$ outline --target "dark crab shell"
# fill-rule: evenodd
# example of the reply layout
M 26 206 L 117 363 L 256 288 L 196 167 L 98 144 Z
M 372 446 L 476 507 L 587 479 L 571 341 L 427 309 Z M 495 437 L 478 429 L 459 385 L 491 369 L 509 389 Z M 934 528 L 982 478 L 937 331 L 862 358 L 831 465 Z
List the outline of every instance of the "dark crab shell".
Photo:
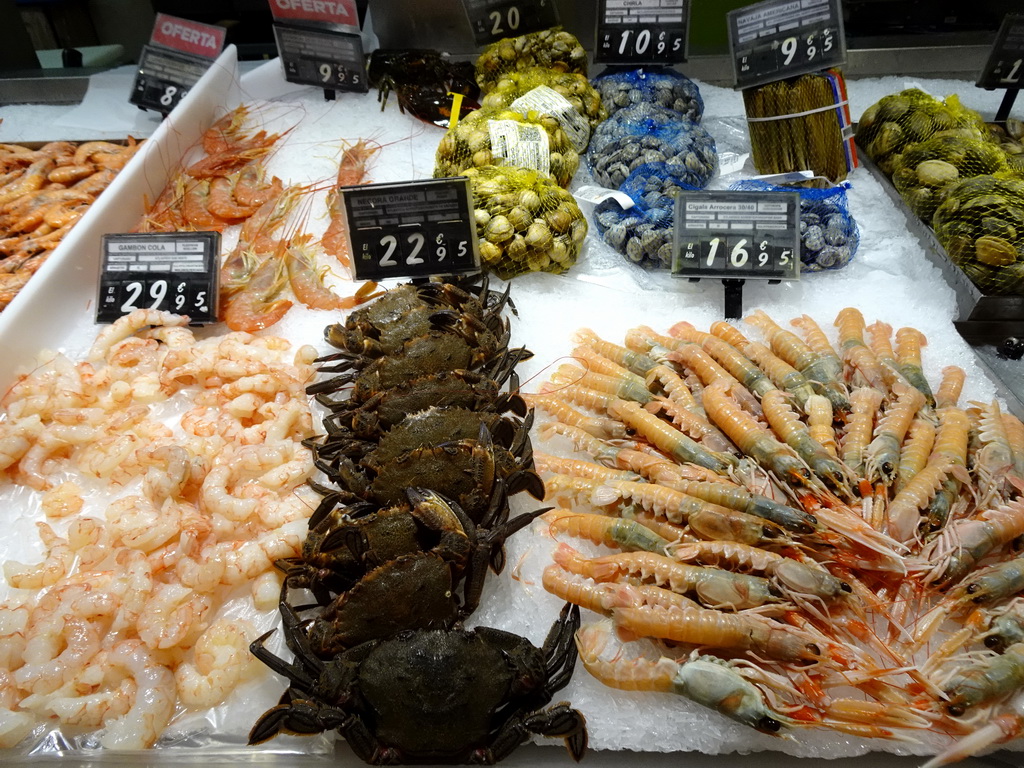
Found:
M 521 636 L 484 626 L 469 631 L 459 626 L 441 630 L 408 630 L 349 649 L 324 662 L 311 655 L 301 622 L 294 613 L 283 609 L 286 637 L 296 661 L 285 663 L 262 645 L 271 632 L 252 642 L 251 652 L 292 683 L 279 704 L 262 715 L 251 730 L 249 742 L 256 745 L 280 733 L 310 734 L 336 728 L 362 760 L 370 764 L 423 763 L 448 764 L 492 764 L 506 757 L 533 733 L 562 737 L 571 756 L 578 761 L 586 752 L 587 736 L 584 716 L 564 703 L 541 710 L 570 680 L 577 656 L 573 635 L 579 626 L 579 608 L 567 603 L 540 649 Z

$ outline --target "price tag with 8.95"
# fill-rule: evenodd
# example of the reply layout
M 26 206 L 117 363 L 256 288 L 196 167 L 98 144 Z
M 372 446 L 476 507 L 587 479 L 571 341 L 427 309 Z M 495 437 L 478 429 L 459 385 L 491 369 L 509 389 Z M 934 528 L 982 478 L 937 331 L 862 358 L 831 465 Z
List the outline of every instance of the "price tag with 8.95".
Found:
M 188 316 L 194 325 L 217 322 L 218 272 L 216 266 L 221 236 L 215 232 L 185 233 L 120 234 L 104 236 L 96 320 L 100 323 L 109 323 L 138 309 L 154 309 Z
M 373 184 L 342 188 L 356 279 L 377 280 L 451 274 L 474 271 L 479 268 L 476 224 L 470 203 L 469 181 L 464 176 L 393 184 Z

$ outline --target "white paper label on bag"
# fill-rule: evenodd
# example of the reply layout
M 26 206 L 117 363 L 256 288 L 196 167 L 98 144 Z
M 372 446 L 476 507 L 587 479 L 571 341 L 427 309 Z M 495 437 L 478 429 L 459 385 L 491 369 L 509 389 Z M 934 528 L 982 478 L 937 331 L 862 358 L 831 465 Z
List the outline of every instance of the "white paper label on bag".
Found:
M 491 143 L 491 152 L 494 157 L 504 158 L 508 165 L 529 168 L 550 176 L 550 152 L 547 132 L 541 126 L 521 123 L 514 120 L 488 120 L 488 127 Z
M 547 86 L 539 86 L 511 103 L 510 108 L 518 112 L 525 113 L 531 110 L 550 115 L 556 119 L 577 151 L 581 152 L 586 149 L 590 135 L 590 127 L 588 122 L 565 97 Z
M 578 188 L 573 193 L 576 198 L 596 205 L 609 198 L 615 199 L 623 210 L 633 207 L 634 201 L 626 194 L 620 191 L 612 190 L 602 187 L 591 185 L 586 185 Z

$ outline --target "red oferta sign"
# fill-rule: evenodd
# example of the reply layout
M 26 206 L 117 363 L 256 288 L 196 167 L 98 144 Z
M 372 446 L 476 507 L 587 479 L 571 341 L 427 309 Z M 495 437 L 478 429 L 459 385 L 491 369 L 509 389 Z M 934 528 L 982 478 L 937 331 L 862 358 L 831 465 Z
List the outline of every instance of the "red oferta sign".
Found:
M 359 23 L 355 0 L 270 0 L 272 15 L 277 19 L 284 20 L 321 22 L 331 24 L 359 27 Z
M 204 24 L 179 18 L 158 12 L 151 39 L 151 43 L 206 58 L 216 58 L 220 53 L 224 45 L 226 30 L 222 27 Z

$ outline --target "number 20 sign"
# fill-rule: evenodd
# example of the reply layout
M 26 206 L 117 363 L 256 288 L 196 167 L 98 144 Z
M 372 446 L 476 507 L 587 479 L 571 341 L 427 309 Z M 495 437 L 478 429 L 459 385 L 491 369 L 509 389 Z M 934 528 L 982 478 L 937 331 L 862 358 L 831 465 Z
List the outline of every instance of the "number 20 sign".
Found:
M 341 188 L 347 217 L 355 277 L 360 280 L 375 280 L 453 274 L 475 271 L 479 268 L 478 241 L 468 178 L 458 177 L 392 184 L 373 184 Z

